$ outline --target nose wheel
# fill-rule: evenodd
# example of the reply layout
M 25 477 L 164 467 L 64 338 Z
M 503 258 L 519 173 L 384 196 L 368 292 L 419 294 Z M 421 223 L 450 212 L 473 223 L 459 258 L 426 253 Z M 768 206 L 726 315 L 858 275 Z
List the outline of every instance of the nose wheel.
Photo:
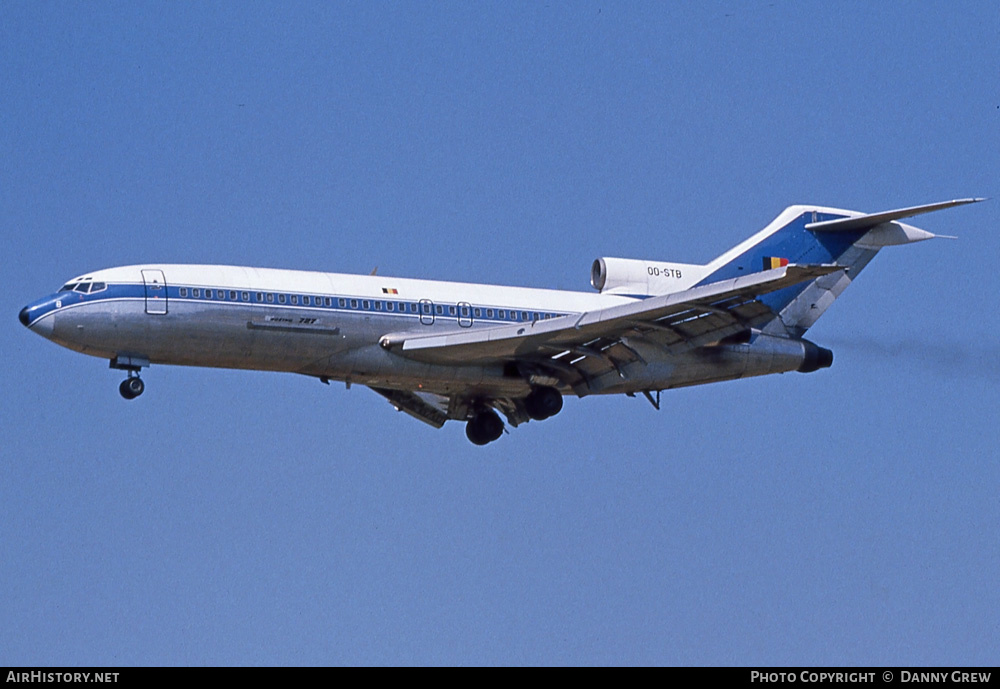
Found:
M 139 372 L 143 367 L 147 367 L 151 364 L 147 358 L 134 355 L 118 355 L 109 361 L 109 368 L 126 371 L 128 377 L 119 385 L 119 391 L 122 397 L 129 400 L 136 398 L 143 393 L 145 385 L 139 377 Z
M 129 400 L 137 397 L 143 393 L 144 389 L 144 382 L 137 376 L 133 376 L 131 375 L 119 385 L 119 391 L 122 397 Z

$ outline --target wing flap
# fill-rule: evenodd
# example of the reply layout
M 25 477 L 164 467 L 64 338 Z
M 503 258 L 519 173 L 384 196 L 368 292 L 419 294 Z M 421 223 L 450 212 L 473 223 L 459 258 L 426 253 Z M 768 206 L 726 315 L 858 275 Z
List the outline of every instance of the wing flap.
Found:
M 372 387 L 371 389 L 388 400 L 398 411 L 402 411 L 415 418 L 436 428 L 441 428 L 449 417 L 447 413 L 429 403 L 413 392 Z

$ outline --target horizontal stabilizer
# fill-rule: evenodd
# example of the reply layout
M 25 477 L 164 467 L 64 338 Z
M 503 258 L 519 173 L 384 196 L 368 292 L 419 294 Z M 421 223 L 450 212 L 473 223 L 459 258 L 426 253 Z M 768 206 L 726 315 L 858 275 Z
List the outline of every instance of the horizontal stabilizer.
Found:
M 981 198 L 968 198 L 948 201 L 882 212 L 805 224 L 806 229 L 815 232 L 858 232 L 868 230 L 885 223 L 939 210 L 982 201 L 987 199 Z

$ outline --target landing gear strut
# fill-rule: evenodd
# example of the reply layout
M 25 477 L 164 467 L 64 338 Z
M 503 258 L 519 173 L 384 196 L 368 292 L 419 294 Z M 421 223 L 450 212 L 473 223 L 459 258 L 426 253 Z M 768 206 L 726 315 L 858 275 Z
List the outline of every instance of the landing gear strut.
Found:
M 137 375 L 133 376 L 130 370 L 129 377 L 122 382 L 119 387 L 119 391 L 122 397 L 126 399 L 134 399 L 143 393 L 144 389 L 144 383 Z
M 502 435 L 504 426 L 499 416 L 493 410 L 485 409 L 477 412 L 467 424 L 466 430 L 466 434 L 469 440 L 473 443 L 480 446 L 485 445 L 496 440 Z

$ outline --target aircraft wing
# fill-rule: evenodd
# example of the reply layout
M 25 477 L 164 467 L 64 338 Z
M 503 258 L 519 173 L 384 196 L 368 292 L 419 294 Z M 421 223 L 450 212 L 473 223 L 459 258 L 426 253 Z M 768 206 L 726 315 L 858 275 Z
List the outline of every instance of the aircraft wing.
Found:
M 758 296 L 845 269 L 836 265 L 790 265 L 692 288 L 685 291 L 579 314 L 538 321 L 433 334 L 401 333 L 383 336 L 380 342 L 383 347 L 402 356 L 430 363 L 459 365 L 515 362 L 540 375 L 549 377 L 571 387 L 579 394 L 596 391 L 595 379 L 611 371 L 623 376 L 622 367 L 642 359 L 629 340 L 641 340 L 675 352 L 705 345 L 764 324 L 776 316 L 766 305 L 757 300 Z

